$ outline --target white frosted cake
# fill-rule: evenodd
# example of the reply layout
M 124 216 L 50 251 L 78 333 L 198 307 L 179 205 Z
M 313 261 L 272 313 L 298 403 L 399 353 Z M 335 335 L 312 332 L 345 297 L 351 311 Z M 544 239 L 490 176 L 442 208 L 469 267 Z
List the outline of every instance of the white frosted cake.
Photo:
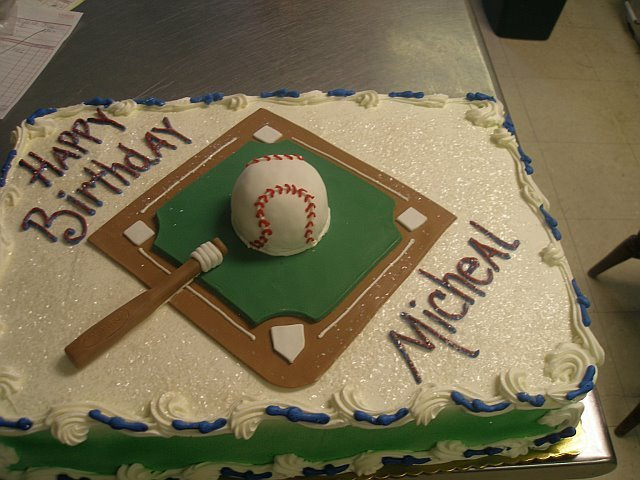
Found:
M 545 449 L 575 434 L 582 411 L 581 399 L 592 389 L 605 355 L 589 328 L 588 303 L 573 280 L 547 200 L 532 180 L 530 159 L 521 150 L 500 102 L 479 93 L 460 98 L 409 92 L 385 95 L 370 91 L 297 92 L 284 90 L 256 96 L 214 94 L 165 102 L 156 99 L 115 101 L 97 98 L 82 105 L 39 111 L 15 129 L 14 146 L 2 174 L 0 193 L 0 477 L 4 479 L 206 478 L 277 479 L 307 476 L 415 474 L 457 460 L 509 459 Z M 231 191 L 242 169 L 262 155 L 300 155 L 318 171 L 326 186 L 325 221 L 314 239 L 290 256 L 267 256 L 238 236 L 231 219 Z M 221 265 L 187 287 L 85 366 L 77 368 L 65 354 L 65 347 L 116 309 L 168 276 L 211 233 L 220 238 L 229 250 Z

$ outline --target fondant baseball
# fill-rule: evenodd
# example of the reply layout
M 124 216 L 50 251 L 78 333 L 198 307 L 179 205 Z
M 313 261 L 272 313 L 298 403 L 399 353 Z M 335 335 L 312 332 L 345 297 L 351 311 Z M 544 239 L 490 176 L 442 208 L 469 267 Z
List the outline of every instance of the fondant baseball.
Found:
M 327 231 L 330 223 L 330 212 L 325 184 L 317 170 L 297 154 L 274 154 L 257 158 L 247 164 L 234 185 L 231 197 L 231 216 L 233 228 L 241 240 L 249 247 L 270 255 L 285 256 L 296 254 L 315 246 Z

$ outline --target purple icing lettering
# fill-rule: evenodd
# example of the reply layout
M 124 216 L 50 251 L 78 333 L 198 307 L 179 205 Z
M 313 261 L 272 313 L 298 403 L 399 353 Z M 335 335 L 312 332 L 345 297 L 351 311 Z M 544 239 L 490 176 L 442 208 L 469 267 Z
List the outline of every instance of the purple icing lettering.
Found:
M 407 313 L 403 312 L 401 315 L 417 332 L 417 328 L 416 324 L 428 331 L 431 334 L 451 348 L 469 357 L 474 358 L 479 355 L 479 350 L 471 350 L 464 347 L 452 341 L 428 325 L 422 322 L 418 319 Z
M 416 383 L 421 384 L 422 380 L 421 376 L 410 356 L 404 346 L 403 342 L 411 343 L 428 350 L 433 350 L 435 347 L 426 337 L 423 333 L 419 331 L 415 325 L 411 324 L 412 327 L 415 331 L 419 338 L 417 339 L 398 333 L 393 330 L 389 332 L 389 336 L 395 346 L 405 361 L 413 376 Z
M 436 315 L 432 312 L 426 309 L 421 312 L 430 319 L 434 321 L 442 326 L 452 333 L 456 333 L 456 328 L 452 325 Z
M 74 228 L 66 228 L 63 234 L 63 239 L 70 244 L 76 244 L 82 240 L 86 235 L 87 231 L 87 225 L 83 216 L 75 212 L 68 210 L 59 210 L 48 216 L 43 209 L 36 207 L 30 210 L 24 218 L 21 225 L 23 231 L 29 230 L 30 228 L 34 228 L 42 233 L 52 242 L 56 242 L 59 238 L 49 231 L 55 220 L 63 216 L 73 218 L 77 220 L 81 229 L 79 235 Z M 41 218 L 42 222 L 41 224 L 31 218 L 36 215 Z
M 456 269 L 463 277 L 477 285 L 486 285 L 490 284 L 493 280 L 493 272 L 490 268 L 486 270 L 486 278 L 481 279 L 471 276 L 480 265 L 480 263 L 477 258 L 473 257 L 463 257 L 458 263 Z
M 101 207 L 104 203 L 100 200 L 90 192 L 87 190 L 90 188 L 94 189 L 96 187 L 95 183 L 87 182 L 83 182 L 81 186 L 74 191 L 83 196 L 97 206 Z
M 120 170 L 125 172 L 135 178 L 139 177 L 141 175 L 132 168 L 120 163 L 115 162 L 111 164 L 111 166 L 106 165 L 96 160 L 91 160 L 91 163 L 99 167 L 106 173 L 108 173 L 114 176 L 120 180 L 125 186 L 129 186 L 130 182 L 122 175 L 118 171 Z
M 475 300 L 471 297 L 452 285 L 450 281 L 455 280 L 470 289 L 471 291 L 480 296 L 485 296 L 484 292 L 473 285 L 470 281 L 459 275 L 452 273 L 446 273 L 441 280 L 429 272 L 419 268 L 418 272 L 425 276 L 438 285 L 448 290 L 455 295 L 463 299 L 467 303 L 474 304 Z
M 43 183 L 47 187 L 51 186 L 51 182 L 48 178 L 44 176 L 43 172 L 48 169 L 50 170 L 59 176 L 63 176 L 64 172 L 54 165 L 33 152 L 29 152 L 28 155 L 37 161 L 39 165 L 36 167 L 21 158 L 18 165 L 30 171 L 32 175 L 29 183 L 33 183 L 37 180 Z
M 405 361 L 413 376 L 415 381 L 419 384 L 422 382 L 422 378 L 417 368 L 411 358 L 408 352 L 404 347 L 404 343 L 410 343 L 428 350 L 433 350 L 435 346 L 420 329 L 424 330 L 453 349 L 469 357 L 474 358 L 479 355 L 479 350 L 470 350 L 454 342 L 420 320 L 407 313 L 403 312 L 400 315 L 409 325 L 419 338 L 415 338 L 392 331 L 388 332 L 393 343 Z
M 166 128 L 153 127 L 151 131 L 155 133 L 163 133 L 172 135 L 180 139 L 186 144 L 192 143 L 192 140 L 174 129 L 169 120 L 168 117 L 163 117 L 163 124 Z
M 469 243 L 479 255 L 481 255 L 493 269 L 494 271 L 499 272 L 500 270 L 499 266 L 492 260 L 492 257 L 496 256 L 503 259 L 509 259 L 511 258 L 509 254 L 501 251 L 482 243 L 473 238 L 469 238 Z
M 95 172 L 86 166 L 83 170 L 90 177 L 89 182 L 94 186 L 99 182 L 108 189 L 117 194 L 121 194 L 122 190 L 111 183 L 104 178 L 107 173 L 106 169 Z
M 72 132 L 79 136 L 80 136 L 97 144 L 99 144 L 103 141 L 95 137 L 90 134 L 90 127 L 88 121 L 81 119 L 77 119 L 74 123 L 72 127 Z
M 78 136 L 75 132 L 69 131 L 64 131 L 58 136 L 57 141 L 59 143 L 70 147 L 81 152 L 83 154 L 89 151 L 83 147 L 79 145 L 79 140 Z
M 125 152 L 124 164 L 128 166 L 134 170 L 139 172 L 143 172 L 149 169 L 152 164 L 158 163 L 159 160 L 153 160 L 141 154 L 135 150 L 127 147 L 120 143 L 119 142 L 118 148 Z M 140 166 L 135 164 L 130 160 L 133 158 L 137 159 L 142 162 Z
M 67 170 L 68 168 L 66 161 L 69 158 L 79 159 L 82 156 L 78 154 L 65 149 L 62 149 L 54 146 L 52 149 L 52 153 L 54 158 L 58 164 L 62 169 Z
M 96 110 L 96 116 L 87 119 L 87 122 L 95 124 L 104 125 L 109 125 L 121 131 L 126 130 L 126 127 L 112 119 L 105 114 L 102 109 L 98 108 Z
M 440 290 L 435 290 L 429 295 L 428 300 L 431 307 L 439 314 L 450 320 L 461 320 L 467 313 L 469 309 L 469 305 L 465 302 L 462 303 L 461 312 L 457 314 L 449 313 L 451 312 L 446 311 L 436 304 L 435 299 L 444 300 L 447 295 Z
M 65 198 L 66 201 L 77 207 L 89 215 L 95 215 L 96 211 L 81 201 L 71 195 L 68 195 L 62 190 L 58 192 L 58 198 Z
M 176 151 L 176 145 L 172 144 L 167 141 L 156 136 L 149 132 L 145 133 L 145 141 L 150 150 L 153 152 L 156 158 L 162 158 L 161 148 L 169 148 Z
M 503 248 L 510 250 L 515 250 L 520 246 L 520 241 L 516 239 L 511 244 L 501 239 L 484 227 L 474 221 L 470 221 L 470 224 L 479 231 L 488 237 L 497 244 Z

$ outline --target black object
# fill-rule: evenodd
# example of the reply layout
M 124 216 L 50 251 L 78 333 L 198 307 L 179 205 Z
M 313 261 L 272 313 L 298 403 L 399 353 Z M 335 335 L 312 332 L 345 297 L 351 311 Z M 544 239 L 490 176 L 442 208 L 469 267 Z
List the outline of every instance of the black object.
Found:
M 502 37 L 519 39 L 542 40 L 548 39 L 567 0 L 482 0 L 483 6 L 488 20 L 495 34 Z
M 640 230 L 637 235 L 632 235 L 626 239 L 616 247 L 612 251 L 589 270 L 588 275 L 593 278 L 608 269 L 631 258 L 636 258 L 640 259 Z
M 616 428 L 615 427 L 614 433 L 618 436 L 624 436 L 635 427 L 640 424 L 640 402 Z

